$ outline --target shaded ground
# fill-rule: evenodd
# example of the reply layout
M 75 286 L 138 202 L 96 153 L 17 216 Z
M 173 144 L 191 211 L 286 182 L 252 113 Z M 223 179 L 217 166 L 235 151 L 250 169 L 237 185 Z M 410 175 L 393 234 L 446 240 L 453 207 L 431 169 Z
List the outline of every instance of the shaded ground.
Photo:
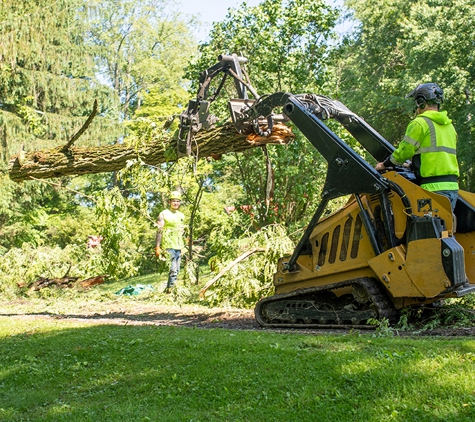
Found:
M 97 324 L 136 325 L 179 326 L 201 328 L 215 328 L 252 330 L 261 328 L 255 320 L 253 310 L 196 307 L 192 306 L 159 305 L 140 303 L 124 303 L 120 304 L 110 303 L 106 305 L 88 304 L 79 309 L 69 312 L 50 310 L 36 306 L 27 305 L 19 301 L 9 302 L 4 306 L 0 305 L 0 318 L 6 317 L 10 318 L 72 320 Z
M 86 321 L 92 324 L 144 325 L 171 326 L 181 326 L 201 328 L 249 329 L 256 329 L 260 328 L 254 318 L 253 311 L 249 310 L 206 309 L 190 307 L 162 306 L 154 306 L 148 305 L 144 308 L 142 305 L 134 310 L 123 310 L 119 309 L 107 312 L 93 313 L 83 313 L 57 314 L 46 312 L 34 313 L 12 313 L 6 314 L 0 311 L 0 317 L 4 316 L 24 318 L 48 318 Z
M 41 319 L 48 319 L 78 321 L 96 324 L 135 325 L 176 326 L 192 327 L 207 329 L 215 328 L 243 330 L 259 330 L 319 334 L 343 334 L 348 333 L 349 329 L 281 329 L 272 329 L 260 327 L 255 320 L 253 310 L 217 308 L 208 308 L 196 306 L 181 306 L 131 302 L 127 303 L 119 303 L 85 304 L 73 311 L 69 312 L 51 310 L 46 306 L 31 306 L 31 304 L 19 301 L 0 304 L 0 318 Z M 405 336 L 475 336 L 475 327 L 445 327 L 431 330 L 419 331 L 404 331 L 394 330 L 394 335 Z

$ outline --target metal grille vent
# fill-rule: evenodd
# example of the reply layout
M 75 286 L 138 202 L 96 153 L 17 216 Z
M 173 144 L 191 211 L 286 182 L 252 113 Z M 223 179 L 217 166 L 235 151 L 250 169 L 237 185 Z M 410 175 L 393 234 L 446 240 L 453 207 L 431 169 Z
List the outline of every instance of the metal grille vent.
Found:
M 358 214 L 357 218 L 356 218 L 352 244 L 351 249 L 350 256 L 352 259 L 356 259 L 358 255 L 359 246 L 361 238 L 362 221 L 360 215 Z
M 325 263 L 325 261 L 327 250 L 329 235 L 328 231 L 322 238 L 321 245 L 318 258 L 318 266 L 323 266 Z
M 339 224 L 338 226 L 336 226 L 333 232 L 331 243 L 330 252 L 328 261 L 330 262 L 328 263 L 334 263 L 336 260 L 337 251 L 338 247 L 339 239 L 340 235 L 341 227 Z
M 353 216 L 352 218 L 351 214 L 345 223 L 343 232 L 342 245 L 341 243 L 340 258 L 339 256 L 340 261 L 344 261 L 347 259 L 348 247 L 350 239 L 350 234 L 353 221 Z

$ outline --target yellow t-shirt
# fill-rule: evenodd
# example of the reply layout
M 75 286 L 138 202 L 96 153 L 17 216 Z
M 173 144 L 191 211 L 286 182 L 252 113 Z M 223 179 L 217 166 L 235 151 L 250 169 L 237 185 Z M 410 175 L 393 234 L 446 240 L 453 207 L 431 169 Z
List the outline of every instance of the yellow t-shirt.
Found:
M 164 221 L 164 225 L 162 231 L 162 236 L 161 245 L 162 249 L 175 249 L 180 250 L 184 248 L 183 234 L 185 229 L 184 221 L 185 217 L 184 214 L 179 211 L 172 211 L 167 209 L 161 212 Z

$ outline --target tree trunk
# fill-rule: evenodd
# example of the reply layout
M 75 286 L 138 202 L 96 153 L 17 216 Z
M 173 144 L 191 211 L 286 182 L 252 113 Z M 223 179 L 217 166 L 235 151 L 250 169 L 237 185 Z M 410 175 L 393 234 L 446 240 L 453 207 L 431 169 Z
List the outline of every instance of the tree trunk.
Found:
M 60 147 L 20 154 L 11 158 L 9 162 L 9 176 L 14 181 L 19 182 L 33 178 L 40 179 L 117 171 L 125 167 L 128 161 L 139 158 L 145 163 L 151 165 L 158 165 L 167 161 L 176 161 L 176 139 L 171 138 L 166 142 L 161 141 L 136 149 L 126 144 L 120 144 L 97 147 L 78 147 L 72 146 L 67 149 Z M 282 124 L 276 124 L 270 136 L 265 138 L 259 136 L 253 133 L 247 136 L 238 134 L 232 124 L 228 123 L 224 126 L 207 131 L 202 131 L 195 136 L 193 148 L 193 153 L 201 158 L 209 156 L 241 151 L 261 145 L 272 144 L 287 144 L 294 136 L 290 128 Z

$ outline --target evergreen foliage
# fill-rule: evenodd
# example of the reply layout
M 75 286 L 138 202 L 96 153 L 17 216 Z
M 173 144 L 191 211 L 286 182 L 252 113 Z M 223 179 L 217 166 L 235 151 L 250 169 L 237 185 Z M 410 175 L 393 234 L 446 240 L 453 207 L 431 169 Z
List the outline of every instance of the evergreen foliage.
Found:
M 0 124 L 2 135 L 2 155 L 4 160 L 23 149 L 28 151 L 62 145 L 79 129 L 92 109 L 94 98 L 100 103 L 100 115 L 80 141 L 91 144 L 92 140 L 105 142 L 112 140 L 115 132 L 109 117 L 114 117 L 116 101 L 112 91 L 107 87 L 99 82 L 96 76 L 96 65 L 91 51 L 86 42 L 86 22 L 83 15 L 87 12 L 87 3 L 83 0 L 35 1 L 5 0 L 0 9 Z

